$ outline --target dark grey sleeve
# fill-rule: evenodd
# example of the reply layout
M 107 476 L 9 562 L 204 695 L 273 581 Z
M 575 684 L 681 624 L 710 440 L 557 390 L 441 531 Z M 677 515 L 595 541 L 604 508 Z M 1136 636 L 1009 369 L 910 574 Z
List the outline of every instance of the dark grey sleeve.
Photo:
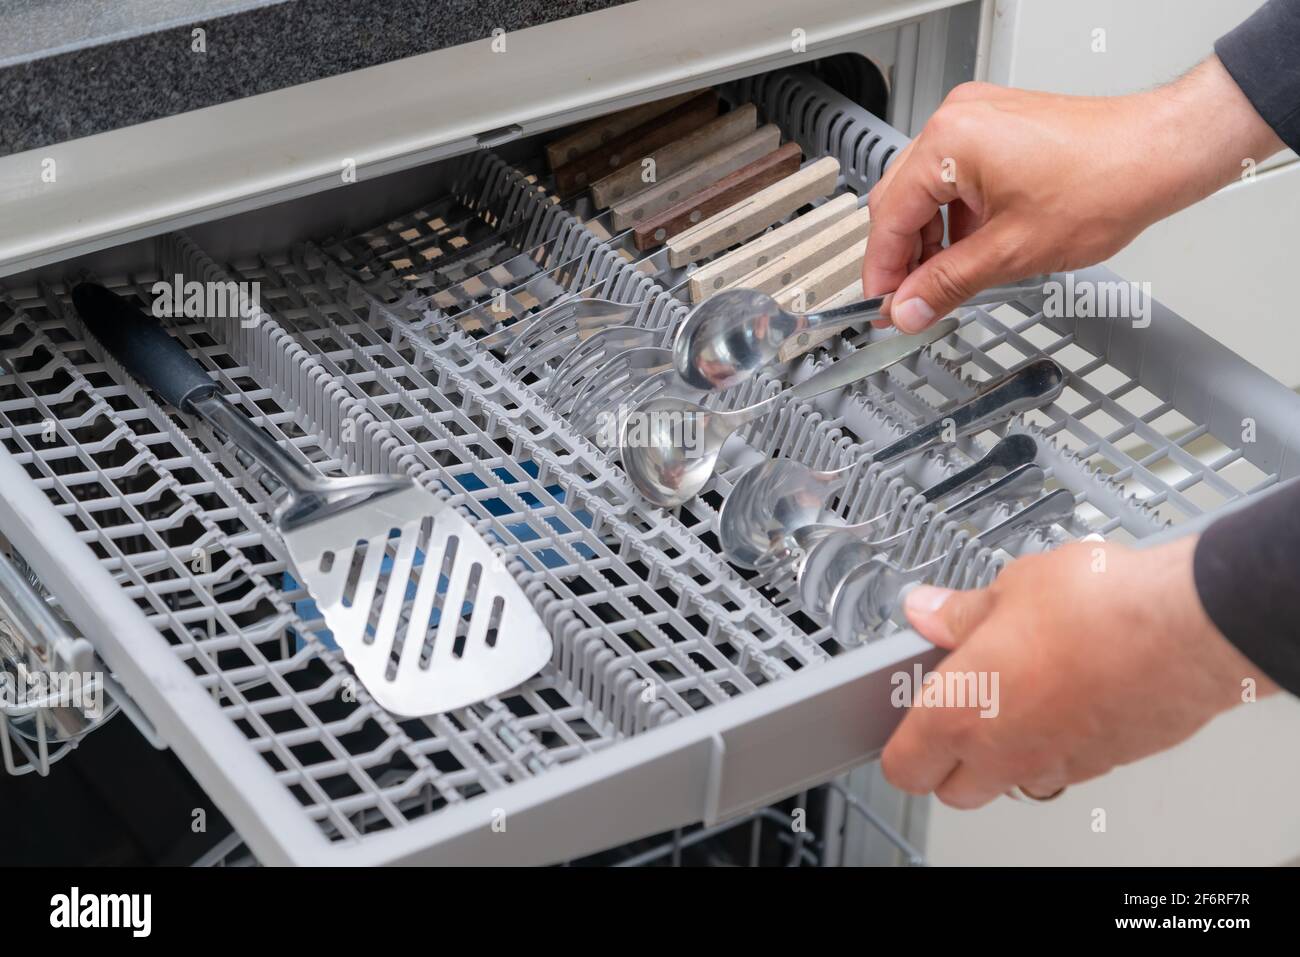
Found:
M 1300 151 L 1300 0 L 1270 0 L 1253 15 L 1215 43 L 1215 52 L 1230 74 L 1264 120 L 1288 147 Z
M 1220 519 L 1201 535 L 1194 557 L 1195 584 L 1203 606 L 1218 629 L 1267 676 L 1292 693 L 1300 696 L 1300 489 L 1297 485 Z M 1214 51 L 1261 117 L 1289 148 L 1300 150 L 1300 0 L 1269 0 L 1252 16 L 1216 42 Z
M 1300 696 L 1300 482 L 1221 518 L 1202 533 L 1194 554 L 1194 579 L 1202 605 L 1218 629 L 1267 676 L 1293 694 Z

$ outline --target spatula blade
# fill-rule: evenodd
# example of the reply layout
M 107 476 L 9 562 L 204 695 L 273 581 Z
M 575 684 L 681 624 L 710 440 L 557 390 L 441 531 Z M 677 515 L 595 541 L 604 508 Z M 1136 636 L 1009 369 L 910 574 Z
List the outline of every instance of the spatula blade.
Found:
M 303 527 L 281 530 L 294 565 L 339 646 L 360 679 L 378 703 L 397 716 L 412 717 L 445 712 L 508 691 L 538 672 L 552 656 L 552 639 L 533 606 L 496 552 L 461 514 L 412 482 L 410 486 L 360 508 L 342 511 Z

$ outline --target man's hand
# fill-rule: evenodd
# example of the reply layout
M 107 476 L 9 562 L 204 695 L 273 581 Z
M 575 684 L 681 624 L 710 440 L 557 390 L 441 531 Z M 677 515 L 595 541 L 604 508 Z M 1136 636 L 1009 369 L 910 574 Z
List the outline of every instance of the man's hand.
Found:
M 1244 159 L 1262 160 L 1283 147 L 1217 59 L 1212 57 L 1175 83 L 1153 91 L 1113 98 L 1074 97 L 968 83 L 954 89 L 913 142 L 896 158 L 869 196 L 873 224 L 863 267 L 863 292 L 868 296 L 896 292 L 884 313 L 906 333 L 923 329 L 984 288 L 1035 274 L 1086 267 L 1114 255 L 1150 224 L 1206 196 L 1240 175 Z M 947 203 L 950 247 L 943 248 L 944 226 L 939 210 Z
M 1246 679 L 1251 679 L 1259 697 L 1279 689 L 1217 631 L 1200 606 L 1192 576 L 1194 537 L 1140 551 L 1113 544 L 1083 542 L 1012 562 L 987 589 L 959 593 L 925 586 L 909 593 L 905 607 L 912 625 L 931 642 L 952 650 L 935 671 L 998 673 L 996 715 L 981 718 L 979 708 L 911 708 L 882 754 L 882 772 L 895 786 L 915 794 L 935 793 L 942 802 L 961 809 L 981 806 L 1017 785 L 1042 797 L 1181 742 L 1217 714 L 1242 702 Z

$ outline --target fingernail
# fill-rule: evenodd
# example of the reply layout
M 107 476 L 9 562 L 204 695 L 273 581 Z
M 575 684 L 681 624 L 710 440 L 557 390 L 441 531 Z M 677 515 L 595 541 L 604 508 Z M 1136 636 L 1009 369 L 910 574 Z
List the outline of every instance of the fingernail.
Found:
M 907 612 L 923 615 L 933 614 L 939 610 L 951 594 L 953 590 L 926 585 L 920 585 L 910 591 L 905 597 L 905 607 Z
M 932 322 L 935 317 L 935 310 L 920 297 L 913 297 L 902 302 L 892 305 L 890 313 L 895 325 L 905 332 L 911 333 L 920 331 Z

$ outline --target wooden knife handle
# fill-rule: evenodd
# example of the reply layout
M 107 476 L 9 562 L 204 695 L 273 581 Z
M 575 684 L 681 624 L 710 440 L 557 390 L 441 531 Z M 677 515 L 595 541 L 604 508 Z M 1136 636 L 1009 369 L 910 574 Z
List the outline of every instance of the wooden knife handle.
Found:
M 730 174 L 684 201 L 637 225 L 633 233 L 636 248 L 642 251 L 661 244 L 708 218 L 745 200 L 766 188 L 798 172 L 803 153 L 798 144 L 791 142 Z
M 713 152 L 677 173 L 666 178 L 612 207 L 612 228 L 618 233 L 643 220 L 661 213 L 733 172 L 775 150 L 780 146 L 781 132 L 777 126 L 769 124 L 740 139 Z
M 717 117 L 691 133 L 645 156 L 634 156 L 623 166 L 593 183 L 591 189 L 592 201 L 600 210 L 646 189 L 649 184 L 644 178 L 646 160 L 652 160 L 656 179 L 670 176 L 709 153 L 754 131 L 757 125 L 757 109 L 751 104 L 744 104 L 736 109 Z
M 861 239 L 776 292 L 773 297 L 785 308 L 801 312 L 821 311 L 821 301 L 843 289 L 861 276 L 861 266 L 868 240 Z
M 760 191 L 744 202 L 713 217 L 669 240 L 669 265 L 679 267 L 693 261 L 698 261 L 754 236 L 773 224 L 782 220 L 817 198 L 831 195 L 838 181 L 839 163 L 834 157 L 823 157 L 807 165 L 791 176 Z
M 823 309 L 823 302 L 835 296 L 856 279 L 860 282 L 862 263 L 868 241 L 864 239 L 847 248 L 775 294 L 773 298 L 786 309 L 802 312 L 819 311 Z M 803 353 L 838 335 L 841 330 L 823 328 L 806 336 L 797 337 L 799 341 L 789 340 L 779 355 L 781 361 L 787 361 L 795 355 Z
M 692 274 L 689 284 L 691 300 L 698 303 L 715 293 L 736 285 L 753 271 L 766 265 L 789 250 L 837 223 L 857 208 L 857 196 L 850 192 L 845 192 L 787 223 L 761 235 L 735 250 L 717 258 L 702 266 Z
M 858 277 L 853 283 L 841 290 L 823 299 L 818 306 L 818 311 L 826 311 L 859 302 L 866 298 L 863 293 L 862 279 Z
M 561 195 L 567 195 L 590 184 L 634 159 L 648 155 L 657 149 L 685 136 L 707 123 L 718 114 L 718 98 L 715 91 L 706 91 L 630 130 L 613 138 L 601 146 L 556 169 L 554 173 L 556 187 Z
M 547 145 L 546 154 L 550 169 L 554 170 L 601 146 L 616 137 L 661 115 L 697 95 L 698 91 L 671 96 L 657 101 L 632 107 L 597 118 L 581 126 L 574 131 Z
M 752 289 L 771 294 L 792 284 L 799 278 L 808 274 L 846 249 L 866 239 L 870 229 L 870 212 L 866 206 L 854 210 L 847 216 L 820 230 L 810 237 L 738 280 L 736 284 L 739 288 Z M 848 284 L 841 283 L 836 290 Z

